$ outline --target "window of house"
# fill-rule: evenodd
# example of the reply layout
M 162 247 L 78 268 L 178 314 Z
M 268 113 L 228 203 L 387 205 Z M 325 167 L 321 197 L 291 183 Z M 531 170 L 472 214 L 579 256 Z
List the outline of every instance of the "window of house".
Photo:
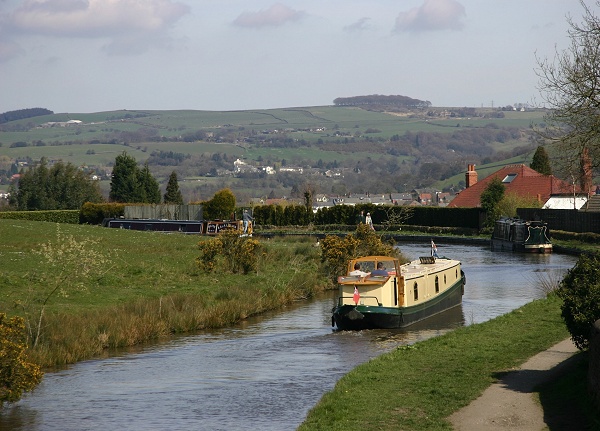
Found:
M 502 181 L 502 183 L 510 183 L 516 178 L 517 174 L 507 174 Z

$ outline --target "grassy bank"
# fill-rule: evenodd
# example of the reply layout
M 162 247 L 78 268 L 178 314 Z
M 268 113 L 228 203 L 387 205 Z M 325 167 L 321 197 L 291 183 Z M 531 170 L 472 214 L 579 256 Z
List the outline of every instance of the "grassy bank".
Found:
M 476 398 L 504 372 L 518 366 L 534 355 L 569 336 L 560 317 L 560 300 L 552 294 L 548 299 L 535 301 L 519 309 L 491 321 L 458 329 L 450 333 L 410 346 L 404 346 L 359 366 L 342 378 L 331 392 L 327 393 L 310 412 L 299 430 L 303 431 L 314 430 L 452 430 L 447 417 Z M 554 403 L 554 414 L 561 414 L 560 410 L 573 404 L 562 402 L 568 397 L 576 400 L 586 413 L 592 415 L 584 384 L 572 392 L 563 392 L 565 379 L 543 388 L 540 399 Z M 582 368 L 570 370 L 571 376 L 581 378 Z M 562 414 L 573 415 L 572 411 L 566 410 Z
M 180 333 L 204 328 L 224 326 L 270 309 L 276 309 L 330 287 L 318 270 L 318 249 L 313 246 L 314 240 L 309 237 L 286 239 L 277 238 L 260 240 L 262 247 L 257 272 L 247 275 L 233 274 L 224 271 L 208 274 L 199 270 L 195 260 L 199 256 L 198 243 L 209 239 L 195 235 L 169 234 L 133 231 L 78 225 L 58 225 L 50 223 L 9 220 L 0 220 L 0 255 L 3 266 L 0 276 L 0 309 L 10 315 L 19 315 L 25 318 L 31 340 L 40 328 L 37 346 L 29 351 L 32 360 L 46 367 L 71 363 L 100 355 L 114 348 L 134 345 Z M 44 314 L 40 324 L 40 312 L 45 301 Z M 96 264 L 94 271 L 87 271 Z

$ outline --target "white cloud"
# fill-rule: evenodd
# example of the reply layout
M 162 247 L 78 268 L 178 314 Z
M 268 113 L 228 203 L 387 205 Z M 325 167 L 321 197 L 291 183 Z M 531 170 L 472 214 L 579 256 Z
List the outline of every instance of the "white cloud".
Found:
M 277 3 L 266 9 L 255 12 L 245 12 L 238 16 L 233 22 L 236 26 L 252 28 L 271 27 L 280 26 L 288 22 L 296 21 L 300 19 L 304 16 L 304 12 L 293 9 L 280 3 Z
M 464 6 L 455 0 L 425 0 L 421 6 L 399 14 L 396 19 L 395 30 L 398 32 L 416 32 L 446 30 L 459 30 L 463 28 L 462 18 L 466 15 Z
M 120 52 L 140 52 L 146 49 L 152 41 L 166 37 L 167 33 L 180 18 L 189 12 L 189 7 L 183 3 L 166 0 L 25 0 L 15 9 L 2 17 L 3 24 L 8 28 L 13 39 L 26 35 L 38 35 L 54 37 L 83 38 L 109 38 L 108 51 L 117 51 L 117 47 L 129 47 Z

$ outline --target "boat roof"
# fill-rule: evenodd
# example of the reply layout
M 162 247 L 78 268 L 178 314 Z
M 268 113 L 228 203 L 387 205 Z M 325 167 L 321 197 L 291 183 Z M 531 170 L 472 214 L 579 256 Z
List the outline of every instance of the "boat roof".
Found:
M 399 261 L 399 259 L 395 257 L 385 256 L 375 255 L 371 255 L 373 256 L 366 256 L 355 258 L 350 261 L 355 262 L 363 262 L 367 261 L 371 262 L 376 261 L 374 262 L 383 261 Z
M 460 261 L 446 258 L 430 258 L 415 260 L 400 266 L 401 274 L 407 279 L 419 277 L 429 273 L 434 273 L 460 265 Z

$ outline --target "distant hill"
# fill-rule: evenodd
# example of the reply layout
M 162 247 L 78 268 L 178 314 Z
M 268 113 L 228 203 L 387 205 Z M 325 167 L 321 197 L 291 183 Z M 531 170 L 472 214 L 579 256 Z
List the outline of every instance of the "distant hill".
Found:
M 441 184 L 443 188 L 460 189 L 467 164 L 476 164 L 484 176 L 484 165 L 493 165 L 512 158 L 532 154 L 535 149 L 532 124 L 543 122 L 544 114 L 541 110 L 507 111 L 496 108 L 409 108 L 396 105 L 333 106 L 329 105 L 246 111 L 152 110 L 123 110 L 92 113 L 73 113 L 45 114 L 11 121 L 0 125 L 0 190 L 7 188 L 12 175 L 24 166 L 30 166 L 45 157 L 50 164 L 56 161 L 70 162 L 100 177 L 105 188 L 109 186 L 111 172 L 116 156 L 125 151 L 140 164 L 148 163 L 152 173 L 164 185 L 172 172 L 176 171 L 186 200 L 194 201 L 209 198 L 219 189 L 229 187 L 240 200 L 260 196 L 296 196 L 309 184 L 322 194 L 409 192 L 413 188 Z M 410 104 L 429 103 L 406 97 L 405 102 Z M 245 165 L 233 165 L 239 158 Z
M 372 106 L 376 105 L 407 108 L 427 108 L 431 106 L 431 102 L 412 98 L 400 95 L 368 95 L 366 96 L 342 97 L 337 98 L 333 101 L 336 106 Z
M 0 114 L 0 124 L 7 123 L 7 122 L 19 120 L 38 116 L 55 114 L 54 112 L 44 108 L 29 108 L 25 109 L 10 111 Z

